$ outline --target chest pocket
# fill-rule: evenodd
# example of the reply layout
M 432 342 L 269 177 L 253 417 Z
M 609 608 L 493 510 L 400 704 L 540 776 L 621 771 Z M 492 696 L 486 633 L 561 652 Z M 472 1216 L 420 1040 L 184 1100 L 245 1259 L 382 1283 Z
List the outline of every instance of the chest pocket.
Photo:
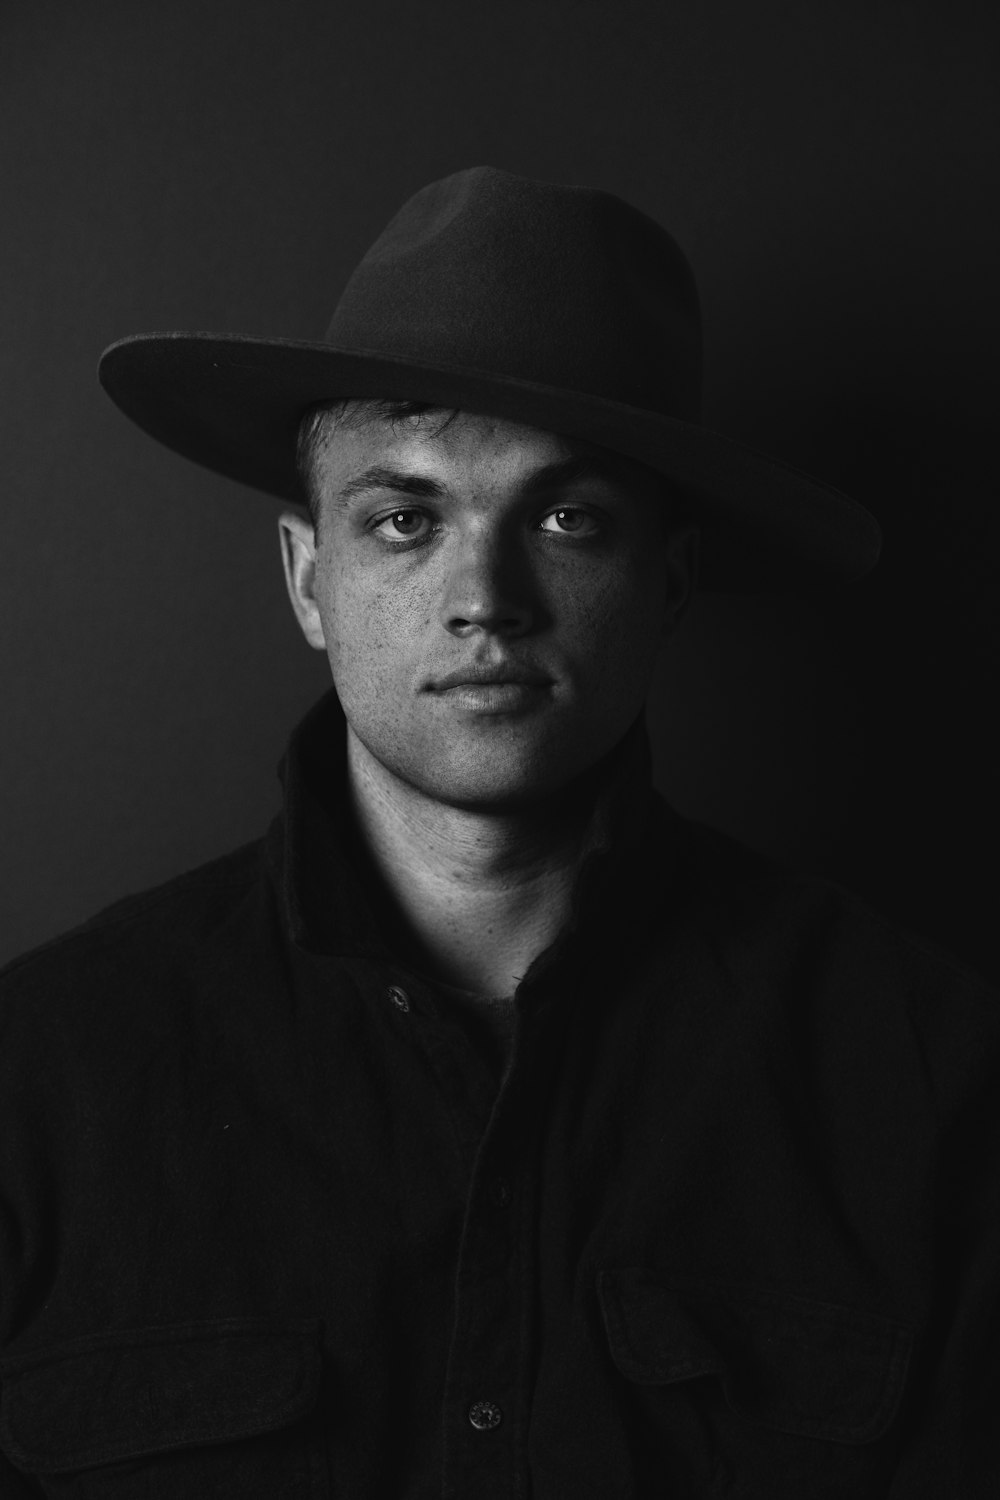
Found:
M 757 1497 L 807 1494 L 812 1497 L 883 1495 L 894 1461 L 893 1419 L 899 1407 L 911 1345 L 910 1329 L 890 1319 L 760 1288 L 664 1280 L 641 1268 L 602 1272 L 598 1291 L 613 1362 L 634 1392 L 631 1419 L 639 1474 L 662 1481 L 665 1463 L 676 1463 L 676 1493 Z
M 43 1495 L 76 1500 L 115 1500 L 204 1495 L 223 1500 L 316 1500 L 329 1494 L 322 1440 L 314 1421 L 321 1371 L 318 1321 L 279 1325 L 264 1320 L 217 1320 L 93 1336 L 0 1363 L 0 1449 Z

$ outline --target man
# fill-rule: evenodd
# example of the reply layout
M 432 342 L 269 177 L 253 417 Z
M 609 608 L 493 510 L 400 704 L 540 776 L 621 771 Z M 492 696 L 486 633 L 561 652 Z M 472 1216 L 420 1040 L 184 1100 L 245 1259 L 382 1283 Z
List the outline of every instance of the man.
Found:
M 811 586 L 860 575 L 875 562 L 879 533 L 867 513 L 827 488 L 698 425 L 699 341 L 695 288 L 679 250 L 659 227 L 612 196 L 474 168 L 428 186 L 405 205 L 357 268 L 322 344 L 200 335 L 150 335 L 112 346 L 101 365 L 108 392 L 145 429 L 195 460 L 304 504 L 280 518 L 288 594 L 307 641 L 327 653 L 335 687 L 296 732 L 283 768 L 285 808 L 265 840 L 110 911 L 7 970 L 1 983 L 3 1176 L 0 1218 L 0 1496 L 491 1497 L 965 1497 L 996 1494 L 999 1014 L 977 978 L 832 886 L 788 873 L 672 812 L 651 789 L 641 706 L 657 654 L 683 615 L 699 570 L 707 586 Z

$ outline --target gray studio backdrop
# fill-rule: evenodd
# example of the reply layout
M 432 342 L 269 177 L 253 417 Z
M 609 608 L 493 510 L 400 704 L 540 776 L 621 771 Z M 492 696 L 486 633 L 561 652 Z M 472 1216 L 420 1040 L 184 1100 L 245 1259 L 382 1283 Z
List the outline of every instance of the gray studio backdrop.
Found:
M 0 958 L 44 940 L 110 902 L 258 835 L 278 805 L 274 768 L 292 724 L 325 686 L 325 664 L 301 643 L 283 595 L 272 501 L 191 467 L 135 432 L 100 393 L 93 371 L 102 346 L 127 332 L 184 327 L 317 337 L 352 265 L 402 199 L 428 180 L 476 162 L 616 190 L 671 227 L 696 265 L 704 302 L 709 420 L 852 491 L 878 511 L 888 532 L 884 563 L 870 581 L 835 600 L 700 600 L 664 669 L 651 709 L 659 783 L 678 806 L 770 851 L 858 887 L 893 915 L 988 965 L 992 960 L 994 814 L 997 512 L 993 453 L 998 324 L 997 31 L 990 8 L 890 3 L 560 0 L 498 5 L 174 0 L 168 5 L 35 3 L 0 8 L 0 424 L 3 720 L 0 741 Z

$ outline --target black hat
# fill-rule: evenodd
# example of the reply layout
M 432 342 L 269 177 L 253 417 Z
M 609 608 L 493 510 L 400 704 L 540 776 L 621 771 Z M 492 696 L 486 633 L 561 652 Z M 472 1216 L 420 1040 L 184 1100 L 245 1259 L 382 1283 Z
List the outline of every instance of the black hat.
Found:
M 308 407 L 343 398 L 410 400 L 492 415 L 601 445 L 661 471 L 686 493 L 687 507 L 702 529 L 702 583 L 709 588 L 796 588 L 860 577 L 877 562 L 879 526 L 867 510 L 829 486 L 701 425 L 701 328 L 695 279 L 679 247 L 661 226 L 611 193 L 540 182 L 485 166 L 464 170 L 424 187 L 405 203 L 358 265 L 343 292 L 324 340 L 318 342 L 187 332 L 136 335 L 111 345 L 100 359 L 100 381 L 120 408 L 153 437 L 198 463 L 252 486 L 301 503 L 294 461 L 298 423 Z

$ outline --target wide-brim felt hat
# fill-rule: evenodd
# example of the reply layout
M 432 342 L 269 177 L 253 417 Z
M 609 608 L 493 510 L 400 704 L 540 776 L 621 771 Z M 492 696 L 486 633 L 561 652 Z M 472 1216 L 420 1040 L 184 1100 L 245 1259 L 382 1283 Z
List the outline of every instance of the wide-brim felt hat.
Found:
M 344 288 L 325 338 L 317 342 L 216 333 L 176 332 L 135 335 L 110 345 L 100 360 L 100 382 L 122 411 L 153 437 L 201 465 L 298 504 L 304 500 L 295 466 L 296 434 L 303 414 L 316 404 L 348 398 L 410 400 L 490 415 L 604 446 L 659 471 L 684 492 L 686 508 L 702 529 L 702 585 L 722 589 L 796 589 L 859 578 L 876 563 L 880 531 L 869 511 L 832 487 L 701 424 L 702 342 L 698 296 L 691 269 L 675 240 L 655 221 L 611 193 L 531 180 L 489 167 L 476 167 L 429 184 L 407 201 L 368 251 Z

